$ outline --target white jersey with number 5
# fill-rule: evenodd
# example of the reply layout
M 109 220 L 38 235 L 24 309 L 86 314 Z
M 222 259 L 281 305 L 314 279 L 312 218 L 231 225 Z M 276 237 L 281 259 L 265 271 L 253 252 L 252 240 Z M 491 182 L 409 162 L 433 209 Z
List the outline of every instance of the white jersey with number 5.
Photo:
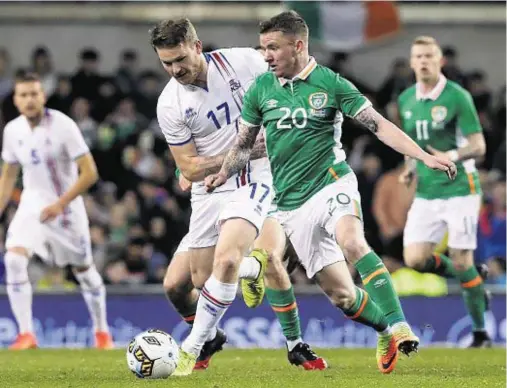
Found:
M 21 165 L 23 176 L 23 189 L 18 210 L 9 228 L 7 240 L 9 245 L 30 240 L 30 233 L 39 228 L 39 219 L 42 209 L 52 204 L 75 183 L 78 177 L 78 167 L 74 160 L 89 152 L 88 148 L 79 129 L 73 120 L 64 114 L 56 110 L 46 109 L 44 115 L 39 125 L 32 129 L 25 116 L 20 116 L 7 124 L 4 130 L 3 139 L 2 160 L 7 163 Z M 89 242 L 88 220 L 83 200 L 80 195 L 71 202 L 61 215 L 52 221 L 44 224 L 44 233 L 50 233 L 70 246 L 84 250 Z
M 170 80 L 163 91 L 158 101 L 157 114 L 160 127 L 169 145 L 183 145 L 193 140 L 195 144 L 199 155 L 208 156 L 216 155 L 229 149 L 234 143 L 238 128 L 237 123 L 240 116 L 243 96 L 245 92 L 257 76 L 267 71 L 268 67 L 261 54 L 251 48 L 232 48 L 219 50 L 203 54 L 208 62 L 207 89 L 191 85 L 182 85 L 175 79 Z M 216 192 L 234 190 L 251 182 L 257 172 L 269 170 L 268 160 L 264 158 L 259 160 L 251 161 L 243 171 L 229 179 L 227 183 L 219 188 Z M 192 194 L 202 194 L 206 192 L 203 182 L 198 182 L 192 186 Z

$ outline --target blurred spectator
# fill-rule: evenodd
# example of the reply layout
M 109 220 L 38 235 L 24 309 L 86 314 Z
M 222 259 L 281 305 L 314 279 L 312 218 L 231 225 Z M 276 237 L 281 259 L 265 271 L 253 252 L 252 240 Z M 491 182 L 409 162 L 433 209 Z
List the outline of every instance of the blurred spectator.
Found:
M 442 49 L 444 61 L 444 65 L 442 69 L 443 74 L 449 79 L 453 81 L 458 83 L 464 87 L 466 86 L 466 78 L 460 67 L 458 63 L 458 53 L 456 49 L 452 46 L 443 46 Z
M 10 90 L 12 91 L 6 96 L 2 102 L 2 107 L 1 107 L 3 123 L 7 123 L 20 115 L 14 104 L 13 98 L 14 94 L 14 90 Z M 24 69 L 18 69 L 15 74 L 15 78 L 19 77 L 27 71 Z
M 506 185 L 505 181 L 498 181 L 493 184 L 490 195 L 487 196 L 486 203 L 481 210 L 478 228 L 478 247 L 476 254 L 479 261 L 483 262 L 496 257 L 506 258 L 506 192 Z
M 137 91 L 134 95 L 134 99 L 138 111 L 150 121 L 156 119 L 156 109 L 158 100 L 163 84 L 161 79 L 158 74 L 152 71 L 144 71 L 139 78 L 139 85 Z
M 400 164 L 397 168 L 382 175 L 376 183 L 372 204 L 373 214 L 378 225 L 380 234 L 384 248 L 384 256 L 403 263 L 403 234 L 408 212 L 414 197 L 416 185 L 414 182 L 408 187 L 398 182 L 398 178 L 404 169 L 404 165 Z
M 41 80 L 42 85 L 46 96 L 51 96 L 56 89 L 58 80 L 56 75 L 54 71 L 50 52 L 45 46 L 40 46 L 36 47 L 32 53 L 31 64 L 31 70 L 38 74 Z
M 94 148 L 97 137 L 97 123 L 91 118 L 90 113 L 90 104 L 88 100 L 84 98 L 76 98 L 73 103 L 71 109 L 71 113 L 70 115 L 74 120 L 76 122 L 82 133 L 86 143 L 90 149 Z
M 69 76 L 62 74 L 58 76 L 55 92 L 51 95 L 48 95 L 47 107 L 58 110 L 68 115 L 70 112 L 70 108 L 72 104 L 74 96 L 72 94 L 72 85 Z
M 138 60 L 138 55 L 136 51 L 132 49 L 126 49 L 121 52 L 120 57 L 120 64 L 116 72 L 115 80 L 116 84 L 121 92 L 125 95 L 131 94 L 137 90 L 137 82 Z
M 385 109 L 389 102 L 396 101 L 400 93 L 412 85 L 414 82 L 413 74 L 407 60 L 403 58 L 396 58 L 393 63 L 391 70 L 386 79 L 381 86 L 376 98 L 378 105 L 381 109 Z
M 121 94 L 118 89 L 112 77 L 102 77 L 102 81 L 100 86 L 98 90 L 98 95 L 97 99 L 94 104 L 91 115 L 98 122 L 102 122 L 115 108 L 118 104 L 121 99 Z
M 80 63 L 77 72 L 71 77 L 72 89 L 76 97 L 82 97 L 86 98 L 90 101 L 95 101 L 99 96 L 98 91 L 102 82 L 102 77 L 99 75 L 98 70 L 100 62 L 100 57 L 98 52 L 92 48 L 88 48 L 81 51 L 79 55 Z
M 0 102 L 7 96 L 10 94 L 13 86 L 13 79 L 10 72 L 10 59 L 8 51 L 4 48 L 0 47 Z
M 352 75 L 351 65 L 349 59 L 349 54 L 345 52 L 335 52 L 331 54 L 331 59 L 328 65 L 332 70 L 338 73 L 345 78 L 354 84 L 357 88 L 360 91 L 364 94 L 374 94 L 374 90 L 358 79 Z
M 495 257 L 488 260 L 487 264 L 489 269 L 488 278 L 487 282 L 493 284 L 501 285 L 506 286 L 506 261 L 505 257 Z
M 363 218 L 365 227 L 365 235 L 369 243 L 375 251 L 381 251 L 381 243 L 378 232 L 378 227 L 372 211 L 373 193 L 375 188 L 376 182 L 382 171 L 382 165 L 380 159 L 374 154 L 371 153 L 364 156 L 361 169 L 357 173 L 358 187 L 361 194 L 361 206 L 363 214 Z

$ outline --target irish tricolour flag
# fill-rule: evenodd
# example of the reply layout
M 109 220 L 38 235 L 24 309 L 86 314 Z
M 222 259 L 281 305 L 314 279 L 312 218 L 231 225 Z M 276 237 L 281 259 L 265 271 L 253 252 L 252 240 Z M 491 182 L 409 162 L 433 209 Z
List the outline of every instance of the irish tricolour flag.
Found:
M 397 8 L 393 2 L 385 1 L 317 1 L 313 2 L 307 1 L 287 1 L 285 6 L 300 13 L 309 25 L 311 42 L 318 44 L 327 49 L 339 51 L 347 51 L 396 34 L 400 29 L 400 20 Z

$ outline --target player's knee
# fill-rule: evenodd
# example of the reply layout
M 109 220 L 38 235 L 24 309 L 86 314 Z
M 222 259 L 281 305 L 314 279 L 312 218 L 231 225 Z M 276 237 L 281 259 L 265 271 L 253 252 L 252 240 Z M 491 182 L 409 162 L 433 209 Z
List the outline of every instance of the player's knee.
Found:
M 407 267 L 417 270 L 423 270 L 430 255 L 426 255 L 423 253 L 409 249 L 405 249 L 404 252 L 404 260 Z
M 348 261 L 353 263 L 357 261 L 371 251 L 371 249 L 368 245 L 365 239 L 360 237 L 351 235 L 344 238 L 340 246 L 343 251 L 344 255 Z
M 355 302 L 356 294 L 355 290 L 344 287 L 335 289 L 330 292 L 327 292 L 328 296 L 331 300 L 334 305 L 339 308 L 343 310 L 349 310 L 353 306 Z
M 169 272 L 166 272 L 166 276 L 164 277 L 163 284 L 164 291 L 167 296 L 171 301 L 176 299 L 180 299 L 180 298 L 188 293 L 193 287 L 193 282 L 185 281 L 179 277 L 169 276 Z
M 243 256 L 241 250 L 236 248 L 228 248 L 230 249 L 217 250 L 215 254 L 214 263 L 214 269 L 217 268 L 222 273 L 230 273 L 236 271 L 240 264 L 240 262 Z
M 10 252 L 14 254 L 14 255 L 18 255 L 23 256 L 29 259 L 30 257 L 30 255 L 27 249 L 23 247 L 12 247 L 7 250 L 7 252 Z

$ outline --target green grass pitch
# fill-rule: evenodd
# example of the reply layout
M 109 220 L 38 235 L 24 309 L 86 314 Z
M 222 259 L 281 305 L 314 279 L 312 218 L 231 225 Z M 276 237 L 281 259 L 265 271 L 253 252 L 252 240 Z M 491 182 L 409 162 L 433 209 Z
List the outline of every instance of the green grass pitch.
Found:
M 289 365 L 284 350 L 243 350 L 227 349 L 215 356 L 211 363 L 209 370 L 197 372 L 188 377 L 173 377 L 166 380 L 138 380 L 127 368 L 124 350 L 105 351 L 89 350 L 36 350 L 20 352 L 0 351 L 0 387 L 72 388 L 77 387 L 133 387 L 222 388 L 233 387 L 244 388 L 271 387 L 275 388 L 334 387 L 354 388 L 358 387 L 373 388 L 395 387 L 466 388 L 506 387 L 506 352 L 504 348 L 474 350 L 460 349 L 432 349 L 423 349 L 416 356 L 409 358 L 401 356 L 395 371 L 389 375 L 382 375 L 376 368 L 374 349 L 351 350 L 347 349 L 320 350 L 319 354 L 326 358 L 331 368 L 325 371 L 306 371 Z

